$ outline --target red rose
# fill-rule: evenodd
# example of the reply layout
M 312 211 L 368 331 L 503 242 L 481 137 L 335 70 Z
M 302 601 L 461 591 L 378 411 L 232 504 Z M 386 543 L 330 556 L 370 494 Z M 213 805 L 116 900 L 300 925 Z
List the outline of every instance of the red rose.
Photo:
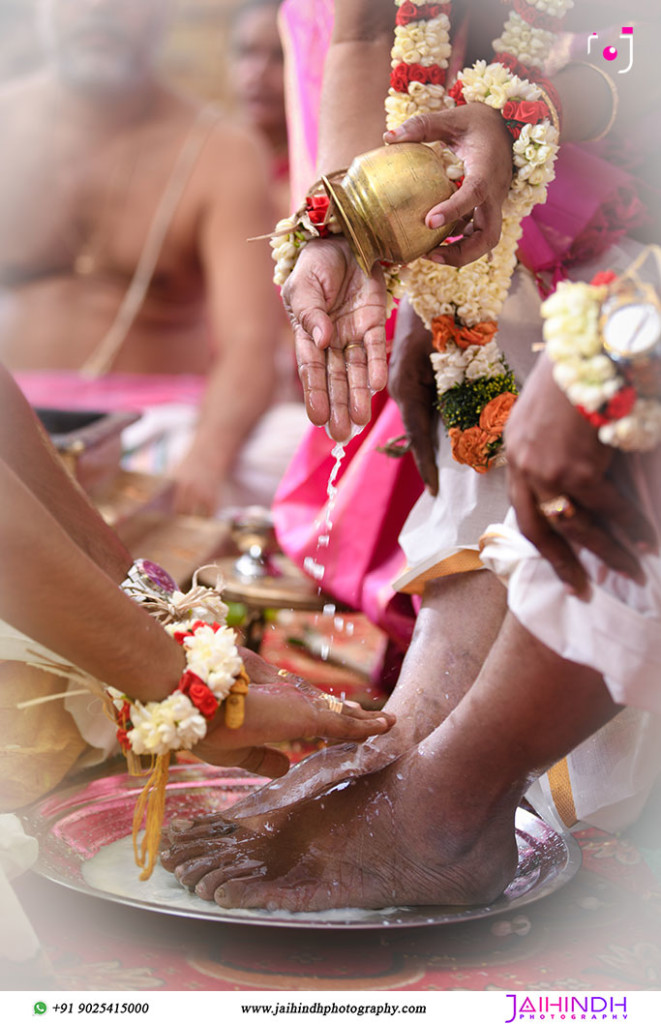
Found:
M 516 106 L 516 111 L 513 117 L 516 120 L 526 123 L 536 124 L 546 118 L 550 119 L 548 106 L 543 101 L 521 101 Z
M 624 387 L 613 396 L 608 403 L 604 414 L 611 420 L 616 420 L 628 415 L 632 411 L 637 399 L 637 391 L 632 387 Z
M 209 688 L 203 683 L 197 683 L 191 685 L 188 695 L 194 705 L 206 719 L 211 719 L 216 712 L 219 702 Z
M 539 71 L 532 67 L 528 67 L 511 54 L 505 52 L 494 55 L 494 62 L 500 63 L 510 70 L 514 75 L 532 82 L 536 81 L 541 77 Z
M 446 76 L 446 71 L 435 64 L 427 68 L 428 74 L 428 80 L 430 84 L 437 85 L 444 85 Z
M 513 55 L 505 52 L 501 53 L 495 53 L 494 62 L 500 63 L 516 74 L 515 68 L 519 67 L 523 67 Z
M 409 80 L 407 64 L 401 63 L 392 69 L 390 77 L 390 84 L 393 90 L 404 93 L 408 92 L 408 84 Z
M 501 115 L 505 120 L 509 120 L 516 119 L 516 114 L 518 103 L 514 100 L 508 100 L 501 110 Z
M 402 26 L 408 25 L 411 22 L 423 20 L 418 8 L 409 0 L 405 0 L 398 10 L 396 17 L 396 24 Z
M 191 701 L 204 717 L 208 719 L 213 717 L 217 709 L 219 702 L 210 689 L 196 674 L 188 669 L 182 676 L 177 687 L 188 696 Z
M 417 81 L 426 84 L 428 81 L 428 69 L 422 65 L 417 63 L 413 63 L 408 66 L 408 77 L 409 81 Z
M 400 26 L 406 26 L 412 22 L 421 21 L 427 21 L 436 18 L 442 13 L 449 14 L 449 9 L 450 5 L 444 4 L 422 4 L 417 6 L 409 1 L 411 0 L 406 0 L 399 8 L 396 17 L 396 24 Z
M 463 94 L 463 82 L 459 79 L 448 91 L 448 95 L 455 100 L 456 105 L 465 105 L 466 101 Z
M 182 632 L 184 631 L 178 631 L 173 634 L 173 637 L 177 643 L 183 646 L 186 637 L 190 635 L 189 631 Z
M 591 285 L 596 286 L 608 285 L 617 279 L 617 275 L 611 270 L 598 272 L 591 281 Z
M 506 126 L 512 137 L 516 141 L 520 136 L 522 128 L 521 124 L 515 121 L 506 121 Z
M 593 427 L 598 428 L 608 423 L 610 419 L 599 411 L 590 411 L 581 405 L 577 405 L 576 408 L 581 414 Z
M 306 199 L 306 207 L 309 218 L 312 224 L 318 227 L 324 226 L 324 222 L 326 217 L 329 205 L 329 198 L 326 196 L 308 196 Z
M 564 19 L 547 14 L 537 10 L 528 3 L 527 0 L 513 0 L 513 6 L 516 13 L 528 24 L 532 27 L 554 32 L 558 31 Z
M 197 682 L 201 683 L 203 682 L 197 674 L 188 669 L 185 670 L 180 679 L 177 688 L 184 693 L 188 693 L 188 690 L 192 684 Z

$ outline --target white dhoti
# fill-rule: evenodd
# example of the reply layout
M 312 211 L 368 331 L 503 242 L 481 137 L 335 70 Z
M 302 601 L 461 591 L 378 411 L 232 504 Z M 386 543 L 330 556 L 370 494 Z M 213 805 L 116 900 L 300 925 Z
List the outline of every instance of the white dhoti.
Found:
M 399 537 L 409 566 L 396 582 L 397 589 L 421 594 L 427 580 L 466 570 L 489 567 L 508 583 L 508 607 L 526 629 L 563 658 L 590 666 L 603 674 L 614 700 L 628 707 L 534 784 L 527 795 L 539 812 L 558 827 L 581 820 L 613 831 L 624 827 L 638 816 L 661 767 L 661 559 L 647 555 L 643 561 L 648 583 L 643 588 L 611 571 L 587 552 L 582 556 L 593 581 L 592 598 L 586 603 L 568 595 L 546 561 L 518 532 L 512 515 L 506 520 L 509 505 L 505 469 L 494 469 L 483 475 L 453 461 L 443 426 L 439 440 L 439 495 L 433 499 L 426 491 L 414 508 Z M 535 360 L 533 346 L 543 343 L 540 301 L 532 276 L 519 269 L 499 320 L 498 341 L 520 385 L 524 382 Z M 661 533 L 661 451 L 645 455 L 626 456 L 639 502 Z M 584 266 L 573 277 L 588 280 L 600 269 L 625 270 L 641 247 L 627 240 L 613 248 L 596 265 Z M 478 550 L 480 538 L 488 529 L 489 541 L 480 558 Z

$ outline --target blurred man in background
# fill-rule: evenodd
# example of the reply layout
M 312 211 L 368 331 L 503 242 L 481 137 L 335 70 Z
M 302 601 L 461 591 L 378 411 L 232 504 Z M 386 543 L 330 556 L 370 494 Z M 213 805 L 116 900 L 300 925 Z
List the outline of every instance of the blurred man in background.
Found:
M 15 374 L 33 404 L 69 408 L 155 408 L 156 428 L 166 448 L 161 467 L 176 479 L 176 510 L 208 515 L 231 496 L 230 478 L 241 462 L 247 438 L 269 406 L 275 383 L 274 325 L 279 319 L 267 245 L 245 241 L 270 230 L 274 222 L 266 147 L 252 131 L 168 87 L 156 76 L 155 61 L 171 8 L 164 0 L 40 0 L 38 10 L 48 63 L 43 70 L 5 86 L 0 96 L 0 133 L 4 154 L 0 183 L 0 356 Z M 254 493 L 247 500 L 268 500 L 268 494 Z

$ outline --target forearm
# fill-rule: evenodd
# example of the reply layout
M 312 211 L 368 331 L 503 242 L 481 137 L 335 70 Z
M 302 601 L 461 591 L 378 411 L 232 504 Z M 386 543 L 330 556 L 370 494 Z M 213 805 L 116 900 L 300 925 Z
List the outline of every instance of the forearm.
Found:
M 118 588 L 116 584 L 75 542 L 4 461 L 0 466 L 0 557 L 2 564 L 0 591 L 0 616 L 16 628 L 93 676 L 140 699 L 161 699 L 172 691 L 183 669 L 183 657 L 179 648 L 153 619 Z
M 275 383 L 275 367 L 273 362 L 250 358 L 249 351 L 243 350 L 237 344 L 237 350 L 216 360 L 203 399 L 192 449 L 206 453 L 209 466 L 220 482 L 230 470 L 243 444 L 271 402 Z
M 362 5 L 342 0 L 336 0 L 333 36 L 325 64 L 320 109 L 318 168 L 323 174 L 348 166 L 355 155 L 382 145 L 382 136 L 385 129 L 384 102 L 389 85 L 390 55 L 393 40 L 395 9 L 390 0 L 370 0 Z M 342 103 L 337 102 L 338 95 L 342 97 Z
M 44 505 L 73 542 L 117 583 L 125 577 L 133 559 L 115 533 L 108 527 L 82 490 L 71 478 L 33 411 L 12 377 L 4 367 L 0 367 L 0 459 L 16 473 L 27 489 L 33 493 L 38 502 Z

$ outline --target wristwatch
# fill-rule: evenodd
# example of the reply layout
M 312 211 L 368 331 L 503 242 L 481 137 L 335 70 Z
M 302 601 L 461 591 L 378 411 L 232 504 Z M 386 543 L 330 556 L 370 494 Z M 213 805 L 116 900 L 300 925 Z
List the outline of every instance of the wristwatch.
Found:
M 649 285 L 620 280 L 611 290 L 601 307 L 599 326 L 603 349 L 616 366 L 618 370 L 636 390 L 641 397 L 658 397 L 661 392 L 661 304 L 655 290 Z
M 135 600 L 139 602 L 155 597 L 168 599 L 178 589 L 175 581 L 163 567 L 152 561 L 145 559 L 136 559 L 129 570 L 127 576 L 120 586 L 124 590 Z

